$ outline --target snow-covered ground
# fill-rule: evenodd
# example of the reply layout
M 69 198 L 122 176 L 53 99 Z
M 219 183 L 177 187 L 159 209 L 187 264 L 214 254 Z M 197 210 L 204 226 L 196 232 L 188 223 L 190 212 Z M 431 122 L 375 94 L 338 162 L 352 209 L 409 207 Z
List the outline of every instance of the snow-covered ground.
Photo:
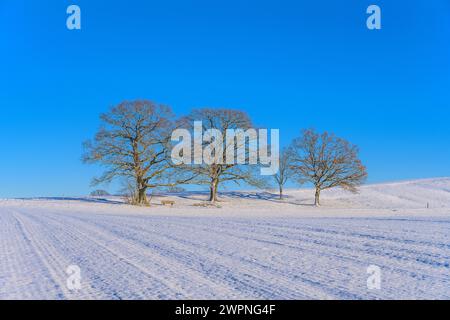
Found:
M 357 196 L 337 189 L 323 193 L 323 207 L 312 207 L 312 190 L 289 190 L 287 198 L 281 201 L 268 192 L 228 192 L 222 195 L 219 209 L 200 206 L 205 195 L 189 193 L 166 197 L 177 201 L 173 208 L 160 206 L 161 197 L 154 198 L 152 208 L 137 208 L 123 204 L 119 198 L 101 199 L 88 198 L 72 199 L 0 199 L 0 299 L 279 299 L 450 299 L 450 177 L 364 186 Z M 75 264 L 81 269 L 81 289 L 69 290 L 67 268 Z M 381 289 L 369 289 L 367 268 L 372 265 L 380 267 Z

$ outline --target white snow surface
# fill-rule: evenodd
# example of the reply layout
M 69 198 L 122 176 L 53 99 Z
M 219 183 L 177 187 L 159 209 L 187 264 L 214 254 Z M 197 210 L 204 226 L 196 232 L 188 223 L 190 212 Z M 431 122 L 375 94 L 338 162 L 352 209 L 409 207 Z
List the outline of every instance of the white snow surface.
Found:
M 207 194 L 191 193 L 153 197 L 151 207 L 142 208 L 125 205 L 120 198 L 53 198 L 0 200 L 0 299 L 450 299 L 450 177 L 362 186 L 359 195 L 340 190 L 323 191 L 321 208 L 311 206 L 313 194 L 312 190 L 288 190 L 284 201 L 271 192 L 226 192 L 221 195 L 220 207 L 200 207 Z M 81 289 L 71 291 L 67 285 L 67 266 L 78 265 L 81 271 Z M 381 271 L 381 289 L 367 288 L 367 267 L 377 265 Z M 175 200 L 175 207 L 165 207 L 159 204 L 162 198 Z

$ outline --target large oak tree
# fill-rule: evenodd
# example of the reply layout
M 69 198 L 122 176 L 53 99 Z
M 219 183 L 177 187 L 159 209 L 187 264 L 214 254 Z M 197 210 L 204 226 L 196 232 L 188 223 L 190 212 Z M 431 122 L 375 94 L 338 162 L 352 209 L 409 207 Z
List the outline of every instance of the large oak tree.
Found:
M 122 177 L 132 182 L 133 190 L 132 200 L 134 204 L 143 205 L 148 205 L 147 193 L 148 189 L 164 186 L 176 185 L 180 181 L 169 181 L 173 174 L 173 167 L 168 156 L 170 151 L 170 137 L 173 127 L 172 120 L 174 116 L 170 107 L 143 100 L 125 101 L 114 107 L 108 112 L 101 115 L 102 124 L 94 139 L 84 143 L 85 153 L 83 158 L 86 163 L 99 163 L 107 169 L 102 176 L 94 179 L 93 184 L 108 182 L 118 177 Z
M 301 136 L 293 141 L 290 147 L 290 165 L 291 169 L 301 183 L 306 182 L 311 182 L 315 188 L 315 205 L 320 206 L 320 194 L 322 190 L 338 187 L 357 193 L 357 187 L 366 179 L 367 175 L 366 168 L 358 157 L 358 147 L 344 140 L 326 132 L 322 133 L 318 133 L 311 129 L 303 131 Z
M 180 119 L 178 123 L 178 128 L 184 128 L 192 132 L 194 126 L 194 122 L 202 122 L 202 129 L 204 133 L 211 129 L 216 129 L 221 132 L 223 141 L 220 142 L 223 148 L 223 152 L 218 152 L 210 154 L 210 164 L 204 161 L 200 164 L 193 164 L 181 166 L 185 170 L 191 172 L 195 178 L 192 183 L 208 185 L 210 190 L 209 201 L 214 202 L 218 200 L 217 196 L 220 184 L 229 182 L 233 182 L 239 184 L 243 182 L 260 187 L 264 185 L 265 181 L 257 176 L 256 170 L 258 166 L 249 164 L 251 155 L 249 145 L 257 143 L 257 136 L 251 134 L 242 139 L 235 139 L 233 144 L 227 143 L 226 136 L 227 130 L 235 130 L 240 129 L 243 133 L 247 130 L 254 130 L 250 117 L 243 111 L 228 109 L 201 108 L 192 110 L 190 114 Z M 200 141 L 203 150 L 208 150 L 212 145 L 213 139 L 209 140 Z M 233 164 L 226 156 L 233 153 Z M 245 163 L 239 163 L 238 158 L 240 158 Z M 192 154 L 195 154 L 195 150 L 192 150 Z

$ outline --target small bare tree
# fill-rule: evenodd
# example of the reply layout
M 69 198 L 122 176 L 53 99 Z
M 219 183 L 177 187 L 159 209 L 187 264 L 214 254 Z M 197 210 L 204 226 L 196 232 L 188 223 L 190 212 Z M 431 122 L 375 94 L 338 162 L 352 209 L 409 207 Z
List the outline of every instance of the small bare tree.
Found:
M 211 163 L 194 164 L 182 166 L 184 170 L 190 171 L 195 176 L 194 183 L 208 185 L 210 190 L 209 201 L 213 203 L 217 201 L 217 194 L 219 189 L 219 185 L 224 182 L 233 182 L 237 184 L 244 182 L 254 186 L 261 187 L 265 186 L 265 181 L 256 177 L 255 171 L 256 166 L 248 165 L 249 156 L 249 148 L 242 148 L 243 146 L 258 142 L 256 136 L 248 136 L 243 140 L 235 139 L 233 144 L 227 144 L 225 132 L 229 129 L 234 130 L 239 129 L 246 130 L 252 128 L 252 123 L 248 115 L 244 112 L 237 110 L 227 109 L 223 109 L 201 108 L 203 109 L 195 109 L 188 115 L 180 119 L 177 127 L 187 129 L 192 131 L 194 122 L 201 121 L 203 126 L 202 130 L 205 132 L 210 129 L 217 129 L 223 134 L 221 144 L 223 148 L 223 152 L 216 152 L 211 155 L 212 159 Z M 232 163 L 227 162 L 227 154 L 232 153 L 235 161 L 239 157 L 245 159 L 245 164 L 241 164 L 236 161 Z M 208 148 L 212 145 L 212 141 L 201 141 L 202 149 Z M 191 152 L 195 155 L 195 149 Z
M 283 197 L 283 189 L 289 178 L 290 170 L 290 154 L 288 150 L 283 150 L 280 155 L 279 165 L 279 169 L 278 173 L 274 175 L 274 178 L 279 188 L 279 199 L 281 200 Z
M 340 187 L 353 192 L 357 192 L 357 187 L 366 180 L 367 174 L 366 169 L 358 157 L 358 148 L 347 141 L 326 132 L 320 134 L 311 129 L 303 131 L 302 136 L 294 140 L 290 148 L 291 159 L 291 163 L 290 167 L 301 183 L 310 182 L 315 186 L 315 205 L 320 206 L 320 192 L 325 189 Z
M 147 194 L 147 189 L 162 186 L 175 185 L 181 181 L 171 182 L 166 181 L 171 175 L 172 166 L 170 161 L 169 152 L 170 135 L 173 128 L 173 124 L 170 119 L 174 117 L 170 108 L 166 106 L 153 103 L 146 100 L 126 101 L 114 107 L 107 113 L 101 115 L 102 126 L 92 141 L 84 142 L 85 152 L 83 159 L 85 163 L 99 163 L 107 168 L 103 175 L 93 180 L 94 185 L 111 181 L 117 177 L 121 177 L 132 182 L 133 194 L 132 203 L 139 205 L 148 205 Z

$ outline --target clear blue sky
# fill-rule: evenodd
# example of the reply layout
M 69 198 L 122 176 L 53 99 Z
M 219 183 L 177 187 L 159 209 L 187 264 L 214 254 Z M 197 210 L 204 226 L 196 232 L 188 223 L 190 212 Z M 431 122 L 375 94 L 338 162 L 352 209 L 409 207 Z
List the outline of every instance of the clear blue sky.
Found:
M 180 116 L 192 108 L 205 106 L 239 108 L 247 111 L 258 125 L 281 130 L 282 143 L 286 144 L 305 127 L 332 131 L 360 146 L 362 159 L 367 166 L 371 182 L 450 175 L 450 0 L 419 1 L 403 0 L 255 1 L 236 0 L 218 1 L 178 1 L 0 0 L 0 197 L 83 195 L 91 190 L 90 181 L 100 168 L 81 164 L 82 142 L 97 132 L 99 114 L 125 99 L 145 98 L 170 105 Z M 366 28 L 366 7 L 374 3 L 382 8 L 382 30 L 372 32 Z M 82 12 L 82 31 L 66 30 L 66 7 L 71 4 L 80 5 Z

